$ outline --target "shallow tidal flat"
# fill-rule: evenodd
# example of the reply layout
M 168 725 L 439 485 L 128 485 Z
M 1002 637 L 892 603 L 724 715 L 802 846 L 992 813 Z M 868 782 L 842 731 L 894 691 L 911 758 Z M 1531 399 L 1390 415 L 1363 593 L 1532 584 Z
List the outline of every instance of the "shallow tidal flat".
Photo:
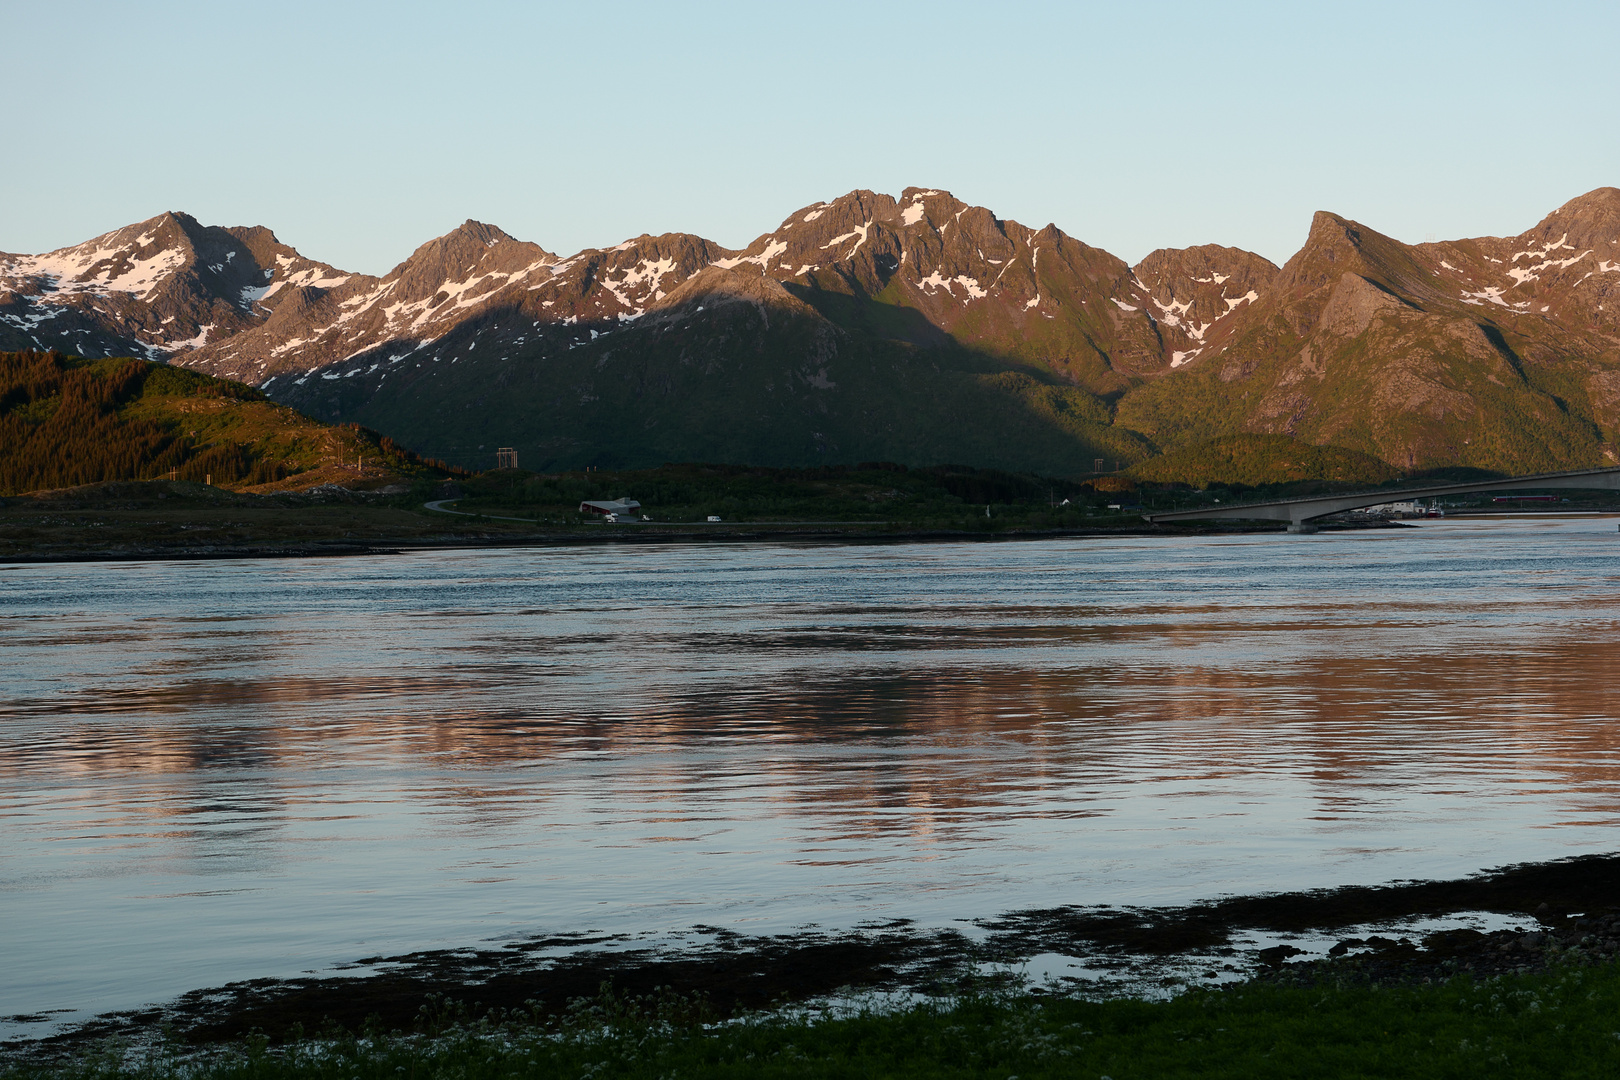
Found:
M 1488 868 L 1610 851 L 1620 805 L 1611 659 L 1620 601 L 1615 519 L 1582 516 L 1435 522 L 1392 532 L 874 545 L 752 544 L 414 552 L 368 558 L 30 565 L 0 568 L 0 869 L 9 957 L 0 979 L 4 1037 L 33 1038 L 89 1018 L 243 980 L 387 973 L 386 956 L 508 953 L 564 966 L 584 950 L 694 955 L 728 941 L 880 940 L 884 934 L 997 947 L 997 961 L 1084 986 L 1124 974 L 1026 934 L 1030 912 L 1175 907 L 1213 898 L 1465 876 Z M 1272 933 L 1233 944 L 1323 951 L 1339 938 Z M 1185 975 L 1239 978 L 1251 969 L 1242 948 Z

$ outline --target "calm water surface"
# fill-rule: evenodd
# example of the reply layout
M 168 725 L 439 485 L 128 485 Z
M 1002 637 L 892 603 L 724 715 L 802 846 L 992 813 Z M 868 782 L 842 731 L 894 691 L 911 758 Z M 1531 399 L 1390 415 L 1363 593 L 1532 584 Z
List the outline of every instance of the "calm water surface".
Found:
M 1420 529 L 1357 534 L 863 546 L 733 545 L 418 553 L 369 559 L 68 565 L 0 568 L 0 1014 L 129 1007 L 228 980 L 320 969 L 370 955 L 564 931 L 676 933 L 699 924 L 759 933 L 905 917 L 931 926 L 1048 904 L 1173 903 L 1230 893 L 1457 874 L 1505 863 L 1620 848 L 1620 740 L 1616 737 L 1620 543 L 1612 517 L 1429 522 Z

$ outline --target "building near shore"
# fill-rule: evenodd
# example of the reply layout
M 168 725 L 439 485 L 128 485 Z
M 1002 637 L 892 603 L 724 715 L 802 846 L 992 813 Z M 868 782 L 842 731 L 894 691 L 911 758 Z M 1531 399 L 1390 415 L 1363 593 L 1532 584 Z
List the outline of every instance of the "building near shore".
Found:
M 626 497 L 614 500 L 589 500 L 581 503 L 579 509 L 580 514 L 590 514 L 617 521 L 639 520 L 641 505 L 638 501 Z
M 1426 504 L 1420 500 L 1397 501 L 1369 506 L 1359 511 L 1360 514 L 1371 517 L 1400 518 L 1426 518 L 1443 517 L 1444 513 L 1436 499 L 1432 499 Z

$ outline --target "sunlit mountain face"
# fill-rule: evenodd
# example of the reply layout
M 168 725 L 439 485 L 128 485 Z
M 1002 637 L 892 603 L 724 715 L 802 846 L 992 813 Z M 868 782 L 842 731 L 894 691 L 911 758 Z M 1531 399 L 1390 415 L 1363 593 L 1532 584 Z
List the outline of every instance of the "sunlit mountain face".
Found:
M 645 235 L 563 258 L 477 221 L 426 243 L 383 278 L 344 272 L 305 258 L 262 228 L 206 228 L 184 214 L 166 214 L 44 256 L 0 255 L 0 348 L 53 348 L 89 356 L 129 354 L 163 359 L 252 384 L 320 419 L 364 422 L 438 458 L 482 466 L 498 442 L 539 467 L 635 466 L 698 458 L 783 466 L 880 459 L 1090 472 L 1097 460 L 1129 463 L 1233 433 L 1279 434 L 1369 454 L 1404 470 L 1461 465 L 1518 473 L 1613 463 L 1620 410 L 1620 189 L 1602 188 L 1572 200 L 1520 235 L 1407 245 L 1338 214 L 1317 213 L 1304 247 L 1281 268 L 1248 251 L 1211 245 L 1155 251 L 1134 267 L 1049 225 L 1035 230 L 933 189 L 907 188 L 898 198 L 862 190 L 794 211 L 777 227 L 736 252 L 690 234 Z

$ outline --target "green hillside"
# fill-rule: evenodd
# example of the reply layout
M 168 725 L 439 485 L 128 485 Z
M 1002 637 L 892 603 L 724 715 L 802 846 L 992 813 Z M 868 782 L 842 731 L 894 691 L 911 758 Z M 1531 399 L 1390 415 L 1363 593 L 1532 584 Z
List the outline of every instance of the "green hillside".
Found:
M 769 466 L 802 466 L 888 460 L 919 467 L 958 462 L 1012 471 L 1072 475 L 1092 472 L 1096 458 L 1131 463 L 1153 455 L 1154 446 L 1135 432 L 1112 426 L 1109 407 L 1094 395 L 1035 370 L 1011 371 L 1008 364 L 951 343 L 925 346 L 833 325 L 807 306 L 784 295 L 753 300 L 712 299 L 702 312 L 660 322 L 652 316 L 572 350 L 534 344 L 510 358 L 462 354 L 455 364 L 417 361 L 394 370 L 380 386 L 342 378 L 308 385 L 298 403 L 314 416 L 353 418 L 382 431 L 407 432 L 421 452 L 474 467 L 493 465 L 496 445 L 516 447 L 522 465 L 548 471 L 586 467 L 649 468 L 673 461 L 710 461 Z
M 1313 480 L 1334 481 L 1370 487 L 1399 477 L 1399 470 L 1374 456 L 1341 447 L 1312 445 L 1283 435 L 1235 434 L 1161 455 L 1130 469 L 1129 475 L 1144 481 L 1187 483 L 1197 487 L 1238 484 L 1253 487 Z
M 244 385 L 150 361 L 125 358 L 86 360 L 53 353 L 0 353 L 0 495 L 118 480 L 165 478 L 212 483 L 223 488 L 268 490 L 295 481 L 306 487 L 330 478 L 377 479 L 435 471 L 428 464 L 384 437 L 354 425 L 335 427 L 316 422 Z
M 1121 401 L 1117 419 L 1169 448 L 1197 447 L 1219 436 L 1246 431 L 1286 431 L 1306 443 L 1346 448 L 1412 471 L 1460 465 L 1511 475 L 1609 464 L 1602 433 L 1582 395 L 1557 385 L 1559 377 L 1578 383 L 1566 370 L 1572 364 L 1515 365 L 1474 324 L 1397 308 L 1358 336 L 1317 342 L 1318 363 L 1303 377 L 1296 356 L 1297 342 L 1282 315 L 1253 329 L 1211 362 L 1143 386 Z

